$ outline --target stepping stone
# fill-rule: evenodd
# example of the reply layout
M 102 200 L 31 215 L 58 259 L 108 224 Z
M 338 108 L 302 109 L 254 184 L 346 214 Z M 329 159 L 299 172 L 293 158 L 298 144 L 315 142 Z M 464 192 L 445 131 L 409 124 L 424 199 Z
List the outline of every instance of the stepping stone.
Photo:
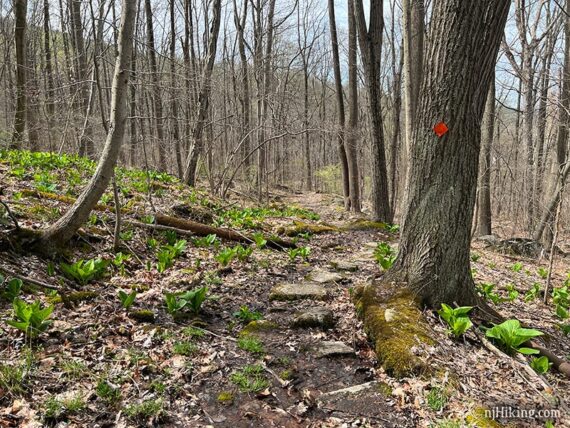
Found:
M 340 281 L 344 279 L 342 275 L 336 272 L 331 272 L 321 269 L 317 268 L 307 275 L 306 279 L 318 283 L 323 284 Z
M 321 284 L 310 282 L 302 282 L 300 283 L 281 283 L 272 288 L 270 292 L 269 299 L 272 300 L 287 301 L 307 299 L 318 300 L 323 300 L 327 297 L 327 293 L 325 289 Z
M 316 354 L 318 358 L 330 357 L 341 356 L 354 356 L 354 350 L 350 347 L 342 342 L 334 341 L 322 341 L 316 348 Z
M 329 264 L 332 267 L 338 271 L 343 271 L 354 272 L 358 270 L 358 266 L 354 263 L 348 261 L 340 260 L 331 260 Z
M 332 311 L 325 308 L 316 307 L 297 313 L 291 324 L 292 327 L 303 328 L 308 328 L 319 327 L 324 329 L 328 329 L 333 327 L 335 323 Z

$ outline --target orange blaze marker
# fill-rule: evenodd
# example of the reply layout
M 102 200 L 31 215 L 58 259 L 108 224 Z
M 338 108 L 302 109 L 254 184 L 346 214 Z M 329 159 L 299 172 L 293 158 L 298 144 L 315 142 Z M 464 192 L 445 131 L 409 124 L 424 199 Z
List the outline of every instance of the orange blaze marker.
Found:
M 445 123 L 443 122 L 438 122 L 433 128 L 433 130 L 437 136 L 441 138 L 443 135 L 447 133 L 449 129 Z

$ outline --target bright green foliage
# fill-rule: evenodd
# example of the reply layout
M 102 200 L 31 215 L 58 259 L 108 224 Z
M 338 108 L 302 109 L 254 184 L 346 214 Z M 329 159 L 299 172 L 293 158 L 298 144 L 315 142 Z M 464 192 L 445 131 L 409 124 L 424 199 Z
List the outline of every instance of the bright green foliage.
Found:
M 247 352 L 255 354 L 261 354 L 264 352 L 263 348 L 263 344 L 258 338 L 253 335 L 245 334 L 247 335 L 243 335 L 239 338 L 237 343 L 239 348 Z
M 473 262 L 477 262 L 480 259 L 481 255 L 476 253 L 472 253 L 471 255 L 471 259 Z
M 86 405 L 85 400 L 80 396 L 76 396 L 62 400 L 60 400 L 52 396 L 51 396 L 44 402 L 44 415 L 47 420 L 57 420 L 69 415 L 78 413 L 85 409 Z
M 534 282 L 530 290 L 525 293 L 524 297 L 524 301 L 526 302 L 530 302 L 535 300 L 536 298 L 540 296 L 540 292 L 541 288 L 540 284 Z
M 376 260 L 382 268 L 382 269 L 387 270 L 390 268 L 396 259 L 396 254 L 392 247 L 388 243 L 383 242 L 379 243 L 374 251 L 374 256 Z
M 146 215 L 142 217 L 141 216 L 141 221 L 146 224 L 154 224 L 155 222 L 155 217 L 152 215 Z
M 177 240 L 172 244 L 168 244 L 161 247 L 157 254 L 157 269 L 159 273 L 163 272 L 174 264 L 174 260 L 184 253 L 186 248 L 187 240 Z
M 520 273 L 523 267 L 522 263 L 520 262 L 518 262 L 514 264 L 513 265 L 511 268 L 512 271 L 515 272 Z
M 565 335 L 566 335 L 570 334 L 570 324 L 558 324 L 558 326 L 563 333 Z
M 123 307 L 128 311 L 134 302 L 137 295 L 137 294 L 136 290 L 134 290 L 128 294 L 124 291 L 123 290 L 119 290 L 118 292 L 118 296 L 120 300 Z
M 206 300 L 208 288 L 206 286 L 192 290 L 179 293 L 165 293 L 165 302 L 167 306 L 167 310 L 171 315 L 175 315 L 187 307 L 189 307 L 194 314 L 198 314 L 204 301 Z
M 465 307 L 453 308 L 445 304 L 441 304 L 441 309 L 437 312 L 443 320 L 446 321 L 450 328 L 449 331 L 451 333 L 457 338 L 464 334 L 471 326 L 472 328 L 472 323 L 467 314 L 472 310 L 472 307 L 468 306 Z
M 518 297 L 519 293 L 516 289 L 514 285 L 515 284 L 507 284 L 506 287 L 506 291 L 507 289 L 508 296 L 507 300 L 509 301 L 513 301 Z
M 190 326 L 183 329 L 182 330 L 182 334 L 185 336 L 193 338 L 200 338 L 204 336 L 205 334 L 204 330 L 194 327 Z
M 246 306 L 241 306 L 239 310 L 239 311 L 233 313 L 233 316 L 237 318 L 244 323 L 250 323 L 248 322 L 259 320 L 263 318 L 263 316 L 260 312 L 256 311 L 252 311 Z
M 428 406 L 432 411 L 437 412 L 441 411 L 447 403 L 449 398 L 444 389 L 439 387 L 431 388 L 426 397 L 426 401 Z
M 163 401 L 159 399 L 160 400 L 146 400 L 138 404 L 133 404 L 125 407 L 124 412 L 129 418 L 136 419 L 144 420 L 148 419 L 152 417 L 158 417 L 162 415 L 164 408 Z
M 193 343 L 189 341 L 180 341 L 182 342 L 178 342 L 174 343 L 173 348 L 173 353 L 178 355 L 189 356 L 193 355 L 194 353 L 198 351 L 198 346 Z
M 540 267 L 537 269 L 537 273 L 542 279 L 546 279 L 548 276 L 548 270 L 542 267 Z
M 564 287 L 554 288 L 552 292 L 553 301 L 556 306 L 555 312 L 558 317 L 562 319 L 566 319 L 569 318 L 570 296 L 568 289 L 568 285 L 562 286 Z
M 308 247 L 299 247 L 297 248 L 293 248 L 288 250 L 288 255 L 291 261 L 295 261 L 296 258 L 299 257 L 303 259 L 303 260 L 307 260 L 310 254 L 310 248 Z
M 555 312 L 556 316 L 561 319 L 563 320 L 569 318 L 569 314 L 568 309 L 563 306 L 559 304 L 560 305 L 556 305 Z
M 146 242 L 148 248 L 153 250 L 157 248 L 159 243 L 158 244 L 158 240 L 154 238 L 148 238 Z
M 236 253 L 233 248 L 227 247 L 223 249 L 215 256 L 215 260 L 223 267 L 227 267 L 236 256 Z
M 400 228 L 400 225 L 396 224 L 387 224 L 387 222 L 384 226 L 385 230 L 392 233 L 396 233 L 399 232 Z
M 168 230 L 164 231 L 163 235 L 169 245 L 174 245 L 178 238 L 176 232 L 171 230 Z
M 118 402 L 121 398 L 121 392 L 120 388 L 112 385 L 105 379 L 100 379 L 97 384 L 95 392 L 98 397 L 108 404 L 113 404 Z
M 23 357 L 14 364 L 8 364 L 0 363 L 0 390 L 5 391 L 6 394 L 13 396 L 23 395 L 27 390 L 30 378 L 34 372 L 35 366 L 34 354 L 32 352 L 29 347 L 24 347 L 20 353 Z
M 319 216 L 313 212 L 305 209 L 293 207 L 287 207 L 281 210 L 273 208 L 261 207 L 253 208 L 232 208 L 228 210 L 217 210 L 218 217 L 214 223 L 219 226 L 224 225 L 236 228 L 240 228 L 255 229 L 261 226 L 260 222 L 266 218 L 271 217 L 295 217 L 303 219 L 319 220 Z
M 234 250 L 239 261 L 243 262 L 247 261 L 253 252 L 253 248 L 251 247 L 244 247 L 240 245 L 234 246 Z
M 500 295 L 499 295 L 494 291 L 495 285 L 496 284 L 488 283 L 480 283 L 477 287 L 477 292 L 488 300 L 492 301 L 494 304 L 498 304 L 502 302 L 503 300 Z
M 45 331 L 49 327 L 51 323 L 48 319 L 53 311 L 53 305 L 44 308 L 43 309 L 39 300 L 31 304 L 27 303 L 23 300 L 16 298 L 13 302 L 13 313 L 15 320 L 8 320 L 7 324 L 20 330 L 33 339 Z
M 206 236 L 199 238 L 194 238 L 192 242 L 197 247 L 208 247 L 213 245 L 217 247 L 218 246 L 220 242 L 216 234 L 210 234 Z
M 252 237 L 258 249 L 262 249 L 267 245 L 267 241 L 264 237 L 262 233 L 258 232 L 252 234 Z
M 64 274 L 66 276 L 70 279 L 74 280 L 80 284 L 84 285 L 91 281 L 100 277 L 105 273 L 109 263 L 108 261 L 100 258 L 87 260 L 89 261 L 81 259 L 71 265 L 64 263 L 60 263 L 60 268 Z
M 547 373 L 550 368 L 551 364 L 546 356 L 542 356 L 540 357 L 536 357 L 532 359 L 530 364 L 531 366 L 537 373 L 542 374 Z
M 531 339 L 535 337 L 543 335 L 543 333 L 534 329 L 526 329 L 521 327 L 519 320 L 508 320 L 498 325 L 495 325 L 491 328 L 487 329 L 486 334 L 487 337 L 493 339 L 501 345 L 506 352 L 510 352 L 517 351 L 524 354 L 539 354 L 537 350 L 520 346 Z
M 131 259 L 131 255 L 129 254 L 125 254 L 121 252 L 115 253 L 115 257 L 112 262 L 118 268 L 121 275 L 122 276 L 126 275 L 125 274 L 125 263 Z
M 126 242 L 133 240 L 134 232 L 131 228 L 131 230 L 126 230 L 120 233 L 119 235 L 121 239 L 122 240 Z
M 55 193 L 57 190 L 57 184 L 55 184 L 57 177 L 52 174 L 46 173 L 39 174 L 34 174 L 34 187 L 38 190 L 44 192 L 51 193 Z
M 263 374 L 263 367 L 260 365 L 248 365 L 230 375 L 230 380 L 239 387 L 240 391 L 245 392 L 258 392 L 268 387 L 269 383 Z
M 3 299 L 9 302 L 13 302 L 21 293 L 22 285 L 23 287 L 23 283 L 19 278 L 14 278 L 6 282 L 0 274 L 0 287 L 4 287 L 0 295 Z

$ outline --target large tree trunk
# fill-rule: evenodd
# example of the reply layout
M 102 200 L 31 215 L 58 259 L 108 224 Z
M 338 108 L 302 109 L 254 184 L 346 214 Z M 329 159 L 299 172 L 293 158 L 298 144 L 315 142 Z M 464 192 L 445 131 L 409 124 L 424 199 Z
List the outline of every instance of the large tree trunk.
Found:
M 213 16 L 208 45 L 208 59 L 203 74 L 201 87 L 198 102 L 198 116 L 192 134 L 193 147 L 189 153 L 183 178 L 186 183 L 191 186 L 195 185 L 197 165 L 199 156 L 203 153 L 203 134 L 206 122 L 210 99 L 211 85 L 211 80 L 217 49 L 217 44 L 221 19 L 221 0 L 214 0 L 213 7 Z
M 360 188 L 360 178 L 357 155 L 358 151 L 357 147 L 358 143 L 357 132 L 359 114 L 358 105 L 358 84 L 357 61 L 357 36 L 356 21 L 354 7 L 354 0 L 348 0 L 348 72 L 349 76 L 348 81 L 348 102 L 349 106 L 348 115 L 348 122 L 345 135 L 345 148 L 348 164 L 350 207 L 351 210 L 359 213 L 361 211 Z
M 476 234 L 479 236 L 490 235 L 492 232 L 492 219 L 490 189 L 491 167 L 491 151 L 494 133 L 495 105 L 495 89 L 494 72 L 489 87 L 482 126 L 482 139 L 479 172 L 478 197 L 478 212 L 477 229 Z
M 381 92 L 380 71 L 382 48 L 382 35 L 384 26 L 383 17 L 383 9 L 381 1 L 372 2 L 370 8 L 369 30 L 367 30 L 362 0 L 355 0 L 355 12 L 360 46 L 365 73 L 365 78 L 369 104 L 369 114 L 371 122 L 371 132 L 372 142 L 371 146 L 372 176 L 372 213 L 374 221 L 392 222 L 392 213 L 390 206 L 383 127 L 381 100 Z
M 91 211 L 97 203 L 107 187 L 114 173 L 114 168 L 119 155 L 123 139 L 127 116 L 127 98 L 128 84 L 133 46 L 133 36 L 136 11 L 136 2 L 128 0 L 123 0 L 119 38 L 119 52 L 116 61 L 112 87 L 111 109 L 109 130 L 103 151 L 96 170 L 88 185 L 70 209 L 55 223 L 43 232 L 40 245 L 43 250 L 60 246 L 71 239 L 71 238 L 88 218 Z
M 345 210 L 350 208 L 350 196 L 349 169 L 344 139 L 345 139 L 345 115 L 344 102 L 340 64 L 338 40 L 336 24 L 334 0 L 328 0 L 329 23 L 331 39 L 334 75 L 339 127 L 338 131 L 337 144 L 341 166 Z
M 20 148 L 24 139 L 26 122 L 27 99 L 26 92 L 26 66 L 27 62 L 26 53 L 26 26 L 27 0 L 14 0 L 15 25 L 14 38 L 15 36 L 16 59 L 16 109 L 14 117 L 14 128 L 10 148 Z
M 481 138 L 481 121 L 498 50 L 509 8 L 510 0 L 479 0 L 475 2 L 460 0 L 437 0 L 434 4 L 420 98 L 412 138 L 410 187 L 398 258 L 394 265 L 392 274 L 405 281 L 424 303 L 436 308 L 442 303 L 472 304 L 478 301 L 470 269 L 470 234 L 473 216 Z M 444 121 L 449 128 L 449 132 L 440 138 L 431 130 L 438 121 Z

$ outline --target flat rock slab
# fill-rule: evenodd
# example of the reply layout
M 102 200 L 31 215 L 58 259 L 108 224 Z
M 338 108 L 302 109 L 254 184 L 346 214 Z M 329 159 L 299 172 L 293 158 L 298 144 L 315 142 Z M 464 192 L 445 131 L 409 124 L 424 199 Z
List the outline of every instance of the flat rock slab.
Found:
M 342 280 L 345 278 L 337 272 L 331 272 L 321 269 L 315 269 L 307 275 L 306 279 L 320 284 L 324 284 L 328 283 L 337 282 Z
M 348 261 L 342 260 L 331 260 L 330 262 L 330 266 L 338 271 L 341 271 L 354 272 L 358 270 L 358 268 L 357 264 Z
M 272 300 L 286 301 L 307 299 L 316 300 L 324 300 L 327 296 L 327 292 L 323 285 L 312 282 L 303 282 L 299 283 L 285 283 L 277 284 L 270 292 L 269 299 Z
M 301 328 L 319 328 L 328 329 L 333 327 L 335 323 L 332 311 L 328 309 L 316 307 L 297 313 L 294 318 L 291 324 L 292 327 Z
M 357 385 L 323 394 L 317 398 L 318 407 L 335 415 L 342 416 L 348 414 L 355 416 L 360 416 L 374 420 L 382 427 L 402 427 L 415 426 L 413 421 L 409 420 L 404 415 L 395 411 L 388 401 L 386 385 L 380 382 L 374 381 L 363 384 Z
M 350 347 L 342 342 L 332 341 L 323 341 L 316 346 L 316 356 L 319 358 L 329 357 L 344 356 L 354 356 L 355 353 L 353 348 Z

